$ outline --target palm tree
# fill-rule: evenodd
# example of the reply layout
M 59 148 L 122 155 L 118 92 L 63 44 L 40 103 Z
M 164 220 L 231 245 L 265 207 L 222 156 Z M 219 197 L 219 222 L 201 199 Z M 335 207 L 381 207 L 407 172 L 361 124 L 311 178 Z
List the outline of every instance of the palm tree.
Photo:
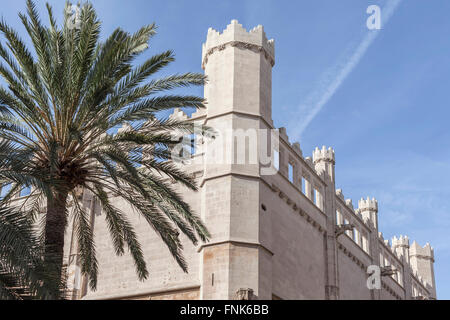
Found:
M 69 211 L 74 214 L 74 228 L 78 239 L 82 273 L 88 276 L 91 289 L 96 289 L 98 271 L 92 227 L 89 216 L 78 198 L 80 190 L 87 190 L 97 198 L 104 212 L 116 254 L 122 256 L 127 248 L 134 260 L 137 274 L 141 281 L 149 276 L 141 247 L 126 212 L 115 206 L 111 198 L 122 198 L 143 217 L 162 239 L 181 268 L 187 273 L 187 266 L 182 254 L 182 244 L 178 234 L 180 229 L 195 245 L 198 240 L 207 241 L 209 237 L 207 229 L 173 187 L 173 182 L 197 191 L 195 180 L 172 161 L 171 151 L 179 142 L 174 133 L 192 133 L 193 125 L 187 121 L 161 118 L 157 112 L 179 107 L 204 108 L 204 99 L 196 96 L 163 93 L 174 88 L 204 85 L 205 78 L 202 74 L 192 73 L 176 74 L 155 79 L 151 77 L 174 60 L 173 51 L 167 51 L 153 56 L 136 66 L 133 60 L 147 50 L 150 38 L 157 32 L 154 24 L 145 26 L 133 34 L 117 29 L 103 42 L 99 41 L 101 24 L 91 4 L 84 4 L 81 9 L 78 24 L 74 24 L 67 2 L 62 29 L 57 26 L 51 7 L 47 4 L 49 27 L 42 24 L 33 1 L 27 0 L 27 14 L 18 14 L 31 40 L 35 53 L 31 52 L 17 33 L 4 21 L 0 21 L 0 29 L 6 44 L 0 43 L 0 74 L 7 83 L 7 88 L 0 87 L 0 138 L 9 143 L 13 151 L 5 155 L 9 164 L 3 171 L 2 185 L 10 184 L 10 190 L 2 201 L 5 205 L 13 206 L 13 196 L 25 186 L 33 188 L 27 199 L 28 204 L 17 209 L 24 215 L 34 217 L 45 207 L 45 216 L 43 230 L 45 260 L 56 259 L 56 266 L 51 272 L 62 278 L 64 237 Z M 112 130 L 127 123 L 128 129 L 112 136 Z
M 55 278 L 49 278 L 50 275 L 44 265 L 43 252 L 44 250 L 41 239 L 36 235 L 36 226 L 33 222 L 31 211 L 25 212 L 16 206 L 5 206 L 6 201 L 0 201 L 0 299 L 29 299 L 33 298 L 42 299 L 54 299 L 62 297 L 65 293 L 61 290 L 64 284 L 61 279 Z M 0 181 L 14 181 L 20 184 L 22 175 L 15 175 L 13 172 L 14 167 L 18 168 L 23 164 L 19 159 L 15 159 L 10 155 L 16 151 L 5 141 L 0 141 Z M 36 177 L 27 177 L 30 179 L 36 179 Z

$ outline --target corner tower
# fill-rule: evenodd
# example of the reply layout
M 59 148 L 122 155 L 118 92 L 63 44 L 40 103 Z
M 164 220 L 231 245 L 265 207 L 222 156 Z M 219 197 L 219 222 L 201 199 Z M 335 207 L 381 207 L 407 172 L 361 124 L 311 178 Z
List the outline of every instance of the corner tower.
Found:
M 208 102 L 208 116 L 210 117 L 234 111 L 257 116 L 262 116 L 268 123 L 272 124 L 271 113 L 272 87 L 272 68 L 275 63 L 275 57 L 274 40 L 267 40 L 263 27 L 260 25 L 247 32 L 237 20 L 232 20 L 225 30 L 221 33 L 211 28 L 208 30 L 207 41 L 203 44 L 202 57 L 202 66 L 209 80 L 205 88 L 205 97 Z
M 262 220 L 269 217 L 261 213 L 260 202 L 261 178 L 259 156 L 259 148 L 263 143 L 259 135 L 259 129 L 272 129 L 271 108 L 271 76 L 274 63 L 274 41 L 267 39 L 262 26 L 258 26 L 247 32 L 236 20 L 232 21 L 222 33 L 209 28 L 206 41 L 203 45 L 202 66 L 208 79 L 204 89 L 207 106 L 204 123 L 218 132 L 215 142 L 207 144 L 204 165 L 204 172 L 201 183 L 202 201 L 201 214 L 211 234 L 211 240 L 200 248 L 201 256 L 201 299 L 233 299 L 245 290 L 247 296 L 259 299 L 272 299 L 272 284 L 261 275 L 271 273 L 271 254 L 261 243 L 260 234 L 261 226 L 268 223 Z M 246 155 L 243 162 L 235 159 L 243 149 Z M 214 161 L 209 160 L 213 153 Z M 216 156 L 222 152 L 225 156 Z
M 434 269 L 434 249 L 428 243 L 423 247 L 414 241 L 409 249 L 410 262 L 412 269 L 418 273 L 431 287 L 432 293 L 432 297 L 436 299 L 436 291 Z

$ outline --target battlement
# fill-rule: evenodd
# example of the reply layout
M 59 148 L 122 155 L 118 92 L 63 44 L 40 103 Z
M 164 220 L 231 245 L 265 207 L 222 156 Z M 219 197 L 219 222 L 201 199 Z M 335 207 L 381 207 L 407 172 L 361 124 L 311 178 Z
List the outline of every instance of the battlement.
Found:
M 236 46 L 262 51 L 266 54 L 266 56 L 271 62 L 273 66 L 275 62 L 275 48 L 273 39 L 269 40 L 267 38 L 262 25 L 260 25 L 248 31 L 236 20 L 232 20 L 225 30 L 221 33 L 212 28 L 208 29 L 207 39 L 202 48 L 202 67 L 206 65 L 208 57 L 214 50 L 223 50 L 226 45 Z
M 399 235 L 401 236 L 398 238 L 395 236 L 393 237 L 391 241 L 392 241 L 392 248 L 394 249 L 400 247 L 401 247 L 409 248 L 409 238 L 406 236 Z
M 314 164 L 315 164 L 320 161 L 326 161 L 334 163 L 335 161 L 335 154 L 334 150 L 330 147 L 327 149 L 324 145 L 320 150 L 317 146 L 313 153 L 313 160 Z
M 376 199 L 374 198 L 370 199 L 368 196 L 367 199 L 360 198 L 362 199 L 358 201 L 358 212 L 369 211 L 378 211 L 378 203 Z
M 354 207 L 352 201 L 352 199 L 346 199 L 345 202 L 347 206 L 347 207 L 351 209 L 351 211 L 354 211 Z
M 342 189 L 336 189 L 336 196 L 338 197 L 343 201 L 345 201 L 345 197 L 344 197 Z
M 423 258 L 428 258 L 432 260 L 434 260 L 434 250 L 429 243 L 426 243 L 426 245 L 422 247 L 415 240 L 411 245 L 409 251 L 410 256 L 412 257 Z
M 190 119 L 189 118 L 185 112 L 179 108 L 175 108 L 172 114 L 169 115 L 169 119 L 177 120 L 181 121 L 186 120 Z

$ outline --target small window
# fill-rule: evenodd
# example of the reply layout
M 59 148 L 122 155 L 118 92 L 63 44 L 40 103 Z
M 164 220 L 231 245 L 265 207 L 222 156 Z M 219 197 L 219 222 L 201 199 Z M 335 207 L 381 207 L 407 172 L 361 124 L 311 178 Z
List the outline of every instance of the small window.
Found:
M 274 150 L 274 154 L 273 165 L 276 170 L 279 171 L 279 164 L 280 156 L 278 151 L 276 150 Z
M 301 183 L 301 189 L 303 194 L 306 194 L 306 179 L 303 177 L 302 176 Z
M 346 232 L 347 236 L 350 236 L 348 237 L 352 238 L 352 232 L 351 230 L 347 230 Z M 349 221 L 350 220 L 344 219 L 344 224 L 346 225 L 350 224 Z
M 294 168 L 292 164 L 290 162 L 288 165 L 288 178 L 291 183 L 294 183 Z
M 401 269 L 398 269 L 397 275 L 398 277 L 398 283 L 403 286 L 403 280 L 402 276 Z
M 363 250 L 367 253 L 369 253 L 368 241 L 366 236 L 364 234 L 362 237 L 362 246 Z
M 314 190 L 314 202 L 318 208 L 322 210 L 323 209 L 323 205 L 322 201 L 323 201 L 321 192 L 319 190 L 315 189 Z
M 341 213 L 338 211 L 336 211 L 336 225 L 340 225 L 341 223 L 341 218 L 342 220 Z
M 358 232 L 356 228 L 353 228 L 353 233 L 352 238 L 354 242 L 358 244 Z
M 398 282 L 399 282 L 398 276 L 398 272 L 396 272 L 391 276 Z M 398 268 L 396 267 L 394 268 L 398 270 Z

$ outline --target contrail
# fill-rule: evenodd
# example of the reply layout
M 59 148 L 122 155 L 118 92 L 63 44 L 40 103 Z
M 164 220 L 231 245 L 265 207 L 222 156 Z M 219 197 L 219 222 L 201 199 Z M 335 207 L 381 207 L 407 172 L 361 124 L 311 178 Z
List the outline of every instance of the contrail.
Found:
M 291 122 L 293 129 L 293 138 L 299 139 L 306 128 L 336 92 L 348 76 L 358 64 L 370 46 L 377 36 L 380 30 L 370 30 L 365 36 L 360 44 L 356 48 L 352 54 L 346 56 L 338 61 L 331 70 L 332 71 L 331 75 L 327 75 L 322 78 L 319 85 L 300 107 L 299 116 L 293 118 L 302 118 L 300 124 Z M 381 11 L 382 26 L 386 25 L 396 9 L 402 0 L 388 0 L 388 1 Z

